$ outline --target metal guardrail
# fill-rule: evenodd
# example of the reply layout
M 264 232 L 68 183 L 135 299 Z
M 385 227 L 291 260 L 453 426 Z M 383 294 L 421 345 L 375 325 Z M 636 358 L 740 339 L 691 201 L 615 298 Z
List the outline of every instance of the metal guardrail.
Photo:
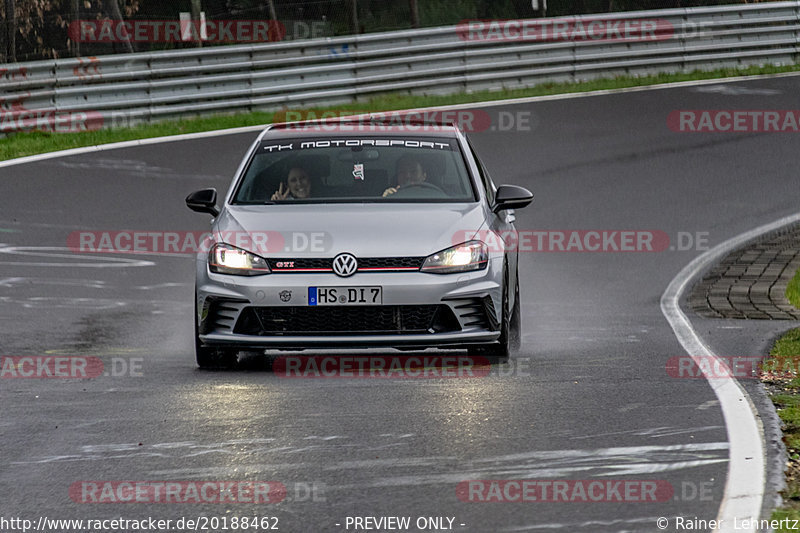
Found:
M 566 19 L 534 19 L 526 23 L 545 24 L 568 20 L 574 26 L 598 21 L 605 24 L 628 21 L 658 21 L 658 39 L 532 40 L 466 38 L 463 25 L 282 43 L 207 47 L 187 50 L 79 58 L 0 65 L 0 132 L 37 129 L 69 130 L 121 126 L 181 116 L 352 103 L 382 92 L 435 94 L 529 87 L 543 82 L 576 81 L 619 75 L 638 75 L 763 64 L 795 64 L 800 52 L 800 0 L 779 2 L 579 16 Z

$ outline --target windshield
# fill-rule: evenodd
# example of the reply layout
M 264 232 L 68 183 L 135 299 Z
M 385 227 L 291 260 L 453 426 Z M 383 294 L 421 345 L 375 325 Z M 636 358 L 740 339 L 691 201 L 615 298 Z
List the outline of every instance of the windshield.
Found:
M 233 197 L 232 204 L 256 204 L 294 202 L 316 202 L 335 203 L 372 201 L 377 202 L 469 202 L 477 199 L 457 141 L 451 138 L 425 138 L 403 139 L 395 137 L 346 138 L 322 138 L 316 137 L 263 142 L 252 159 Z

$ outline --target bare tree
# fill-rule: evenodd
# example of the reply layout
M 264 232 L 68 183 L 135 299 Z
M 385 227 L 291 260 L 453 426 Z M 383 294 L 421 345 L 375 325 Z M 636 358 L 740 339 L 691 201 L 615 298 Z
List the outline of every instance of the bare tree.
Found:
M 111 19 L 119 23 L 124 20 L 121 13 L 117 0 L 104 0 L 105 8 Z M 130 36 L 128 35 L 124 42 L 125 49 L 129 53 L 133 53 L 134 50 L 130 41 Z
M 5 0 L 5 12 L 6 30 L 5 34 L 6 50 L 6 62 L 16 62 L 16 41 L 17 25 L 15 0 Z
M 75 25 L 79 24 L 80 16 L 79 4 L 79 0 L 71 0 L 72 18 Z M 79 57 L 80 55 L 80 38 L 78 37 L 72 41 L 74 56 Z
M 409 6 L 411 14 L 411 28 L 419 28 L 420 24 L 418 4 L 417 0 L 409 0 Z
M 196 36 L 196 47 L 202 47 L 202 38 L 201 17 L 201 0 L 191 0 L 191 21 L 192 27 L 197 29 L 197 32 L 192 32 L 192 36 Z
M 358 7 L 357 0 L 350 0 L 351 10 L 351 25 L 353 34 L 359 34 Z

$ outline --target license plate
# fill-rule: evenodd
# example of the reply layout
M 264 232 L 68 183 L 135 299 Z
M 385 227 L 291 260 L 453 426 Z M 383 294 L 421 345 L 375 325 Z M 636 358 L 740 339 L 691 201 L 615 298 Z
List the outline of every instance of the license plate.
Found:
M 308 287 L 308 302 L 310 306 L 337 305 L 378 305 L 382 304 L 382 287 L 377 286 L 365 287 Z

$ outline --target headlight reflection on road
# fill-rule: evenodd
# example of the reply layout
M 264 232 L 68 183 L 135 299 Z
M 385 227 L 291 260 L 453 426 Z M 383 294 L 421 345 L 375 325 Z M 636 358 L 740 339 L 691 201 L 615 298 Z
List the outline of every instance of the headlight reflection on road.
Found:
M 280 432 L 284 424 L 268 422 L 264 419 L 284 417 L 292 395 L 272 379 L 267 379 L 265 383 L 222 383 L 214 384 L 201 381 L 177 396 L 180 411 L 184 413 L 187 419 L 195 421 L 195 427 L 204 429 L 202 433 L 196 434 L 196 438 L 209 450 L 205 453 L 220 452 L 219 460 L 224 461 L 222 455 L 229 455 L 228 464 L 235 465 L 251 463 L 250 454 L 257 450 L 264 451 L 264 445 L 270 443 L 269 439 L 279 440 L 283 436 Z M 241 379 L 243 374 L 231 374 L 231 379 Z M 254 375 L 264 377 L 263 373 Z
M 481 379 L 438 380 L 425 383 L 415 390 L 413 397 L 405 406 L 408 411 L 415 413 L 413 419 L 419 427 L 408 427 L 403 429 L 416 433 L 427 432 L 426 438 L 442 439 L 440 443 L 431 443 L 437 449 L 446 449 L 454 442 L 462 442 L 466 439 L 485 440 L 485 435 L 502 434 L 501 429 L 494 430 L 491 426 L 497 422 L 491 415 L 501 394 L 496 388 L 496 379 L 489 376 Z

